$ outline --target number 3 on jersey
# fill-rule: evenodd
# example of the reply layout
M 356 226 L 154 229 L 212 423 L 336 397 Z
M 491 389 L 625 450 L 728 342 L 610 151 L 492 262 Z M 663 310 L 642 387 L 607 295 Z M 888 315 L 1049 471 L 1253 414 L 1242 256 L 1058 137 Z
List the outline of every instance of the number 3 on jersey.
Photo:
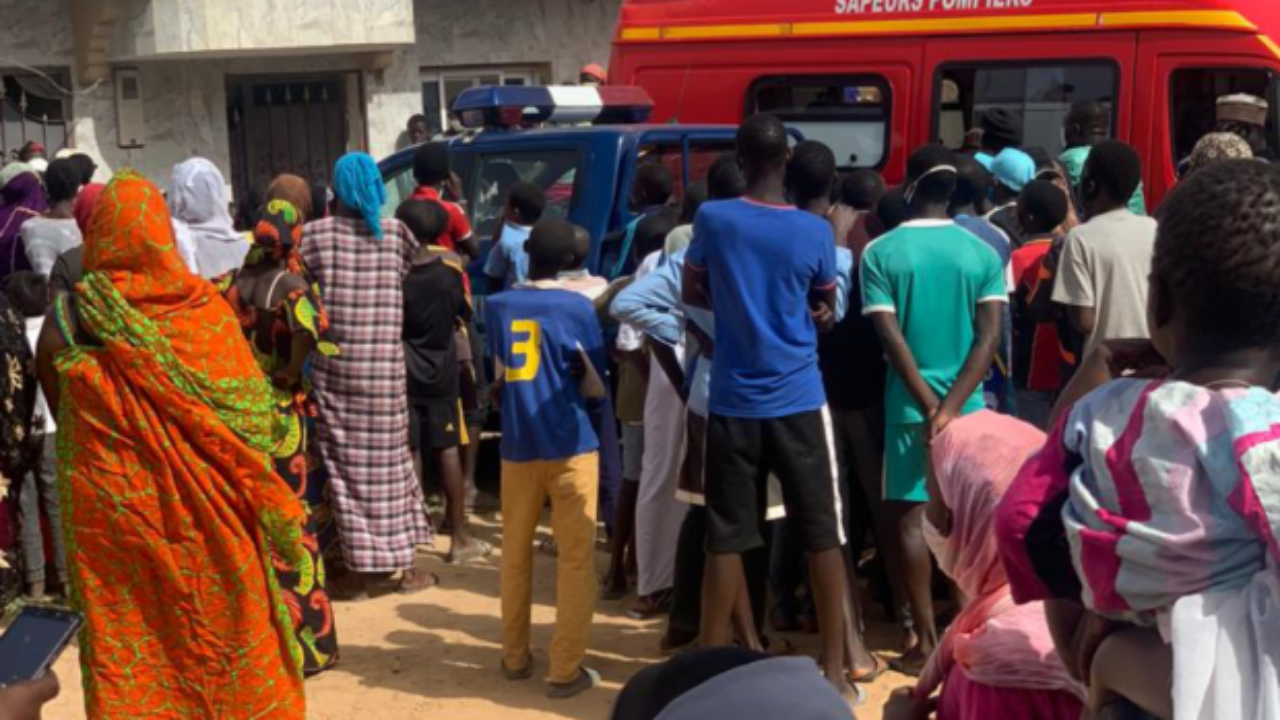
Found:
M 540 324 L 533 320 L 512 320 L 510 330 L 513 339 L 523 335 L 528 337 L 513 342 L 511 348 L 513 364 L 518 359 L 523 360 L 518 367 L 508 366 L 505 370 L 505 381 L 510 382 L 526 382 L 534 380 L 537 376 L 540 368 L 542 337 Z

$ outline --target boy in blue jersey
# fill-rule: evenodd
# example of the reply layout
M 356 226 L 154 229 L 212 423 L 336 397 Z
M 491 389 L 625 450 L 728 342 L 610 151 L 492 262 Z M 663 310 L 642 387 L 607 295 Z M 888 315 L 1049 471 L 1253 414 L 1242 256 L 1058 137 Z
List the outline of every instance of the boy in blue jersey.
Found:
M 737 152 L 749 184 L 744 199 L 704 203 L 695 222 L 694 238 L 686 253 L 682 293 L 687 304 L 715 312 L 715 344 L 710 393 L 706 466 L 706 489 L 709 524 L 702 641 L 706 647 L 731 644 L 730 614 L 743 581 L 742 553 L 761 546 L 767 476 L 772 471 L 782 483 L 788 519 L 804 540 L 814 583 L 826 677 L 847 699 L 856 697 L 844 674 L 844 612 L 846 576 L 841 547 L 845 542 L 825 394 L 817 362 L 817 329 L 810 309 L 831 319 L 837 291 L 834 232 L 826 221 L 787 203 L 785 176 L 790 153 L 786 128 L 776 116 L 758 115 L 747 120 L 737 132 Z M 759 639 L 750 626 L 743 629 L 746 645 L 759 648 Z
M 571 265 L 574 252 L 574 227 L 567 221 L 551 217 L 536 224 L 525 247 L 529 257 L 529 282 L 489 299 L 486 318 L 502 411 L 502 479 L 501 504 L 503 523 L 501 582 L 504 657 L 500 667 L 509 680 L 527 679 L 533 675 L 530 635 L 533 542 L 544 504 L 550 499 L 552 530 L 558 546 L 557 625 L 550 649 L 550 698 L 574 697 L 599 683 L 599 674 L 583 665 L 597 593 L 594 563 L 598 486 L 598 440 L 588 413 L 587 399 L 604 397 L 604 343 L 593 304 L 579 294 L 556 287 L 557 273 Z

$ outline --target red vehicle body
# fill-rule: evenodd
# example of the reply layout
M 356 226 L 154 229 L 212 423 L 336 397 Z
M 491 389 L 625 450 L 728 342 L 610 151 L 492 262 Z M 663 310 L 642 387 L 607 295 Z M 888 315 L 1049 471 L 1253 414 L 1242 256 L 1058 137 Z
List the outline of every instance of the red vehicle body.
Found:
M 938 139 L 958 149 L 985 110 L 1003 105 L 1022 116 L 1026 147 L 1042 147 L 1055 156 L 1062 148 L 1062 117 L 1073 102 L 1096 99 L 1110 109 L 1114 136 L 1132 143 L 1142 154 L 1149 205 L 1159 202 L 1176 181 L 1176 165 L 1213 124 L 1216 98 L 1244 91 L 1270 100 L 1269 148 L 1280 150 L 1280 0 L 791 0 L 625 0 L 617 29 L 609 81 L 645 87 L 656 101 L 655 121 L 733 123 L 756 111 L 775 112 L 804 133 L 834 146 L 843 167 L 875 167 L 892 183 L 901 181 L 911 149 Z

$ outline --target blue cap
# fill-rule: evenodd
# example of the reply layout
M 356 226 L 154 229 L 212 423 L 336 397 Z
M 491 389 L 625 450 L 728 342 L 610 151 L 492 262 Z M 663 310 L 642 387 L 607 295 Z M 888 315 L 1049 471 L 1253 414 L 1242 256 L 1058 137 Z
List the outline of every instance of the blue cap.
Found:
M 1025 152 L 1012 148 L 1006 148 L 996 157 L 991 166 L 991 170 L 998 182 L 1017 192 L 1021 192 L 1024 187 L 1034 179 L 1036 171 L 1035 161 Z

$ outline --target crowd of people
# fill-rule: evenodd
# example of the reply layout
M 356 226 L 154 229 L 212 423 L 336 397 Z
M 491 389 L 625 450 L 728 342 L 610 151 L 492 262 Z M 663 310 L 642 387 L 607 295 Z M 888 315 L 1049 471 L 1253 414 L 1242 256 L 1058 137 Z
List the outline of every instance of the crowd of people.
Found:
M 919 680 L 890 698 L 885 718 L 1280 718 L 1280 404 L 1274 395 L 1280 363 L 1280 175 L 1250 125 L 1267 116 L 1256 97 L 1220 100 L 1221 126 L 1185 161 L 1183 181 L 1148 218 L 1137 151 L 1110 138 L 1106 108 L 1081 102 L 1063 118 L 1067 149 L 1058 157 L 1022 143 L 1019 118 L 991 110 L 966 152 L 929 144 L 911 153 L 903 186 L 891 188 L 870 169 L 840 175 L 833 150 L 818 142 L 791 143 L 781 119 L 757 114 L 738 128 L 735 152 L 715 159 L 704 181 L 680 189 L 666 164 L 642 161 L 631 184 L 635 219 L 619 231 L 621 253 L 593 276 L 590 234 L 551 212 L 539 185 L 512 183 L 487 256 L 471 227 L 446 145 L 425 142 L 414 153 L 415 193 L 392 209 L 376 162 L 360 152 L 339 159 L 329 188 L 283 174 L 234 222 L 222 173 L 202 157 L 176 165 L 166 190 L 127 169 L 98 185 L 94 163 L 80 154 L 0 169 L 0 576 L 6 596 L 65 596 L 86 619 L 80 641 L 89 716 L 303 717 L 303 680 L 341 662 L 332 602 L 427 591 L 441 580 L 415 561 L 417 548 L 451 535 L 446 563 L 484 562 L 495 550 L 468 527 L 485 410 L 501 414 L 501 652 L 494 670 L 513 683 L 545 674 L 550 698 L 574 698 L 602 680 L 585 662 L 597 603 L 634 597 L 631 617 L 667 620 L 659 648 L 673 660 L 639 674 L 618 699 L 616 719 L 707 717 L 711 707 L 742 717 L 846 717 L 888 668 Z M 530 641 L 534 556 L 556 557 L 556 629 L 541 673 Z M 891 660 L 867 647 L 868 589 L 902 634 Z M 817 671 L 785 636 L 801 630 L 819 634 Z M 443 489 L 444 521 L 432 526 L 423 488 L 428 475 Z M 466 266 L 475 262 L 490 290 L 478 318 Z M 39 702 L 48 688 L 12 687 L 0 703 Z M 602 577 L 594 562 L 602 525 L 612 555 Z M 534 544 L 547 505 L 553 540 Z

